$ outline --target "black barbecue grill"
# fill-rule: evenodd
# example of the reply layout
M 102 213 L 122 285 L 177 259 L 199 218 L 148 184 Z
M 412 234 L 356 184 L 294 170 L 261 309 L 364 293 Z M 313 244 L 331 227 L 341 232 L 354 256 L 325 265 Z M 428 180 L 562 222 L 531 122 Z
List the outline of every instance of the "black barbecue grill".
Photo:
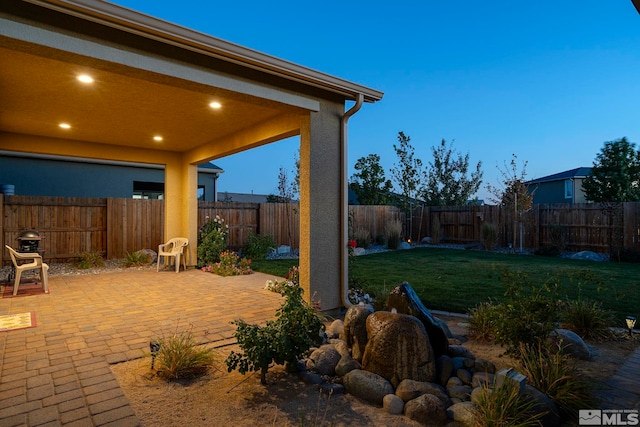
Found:
M 39 244 L 42 238 L 39 232 L 35 230 L 29 229 L 20 232 L 18 238 L 19 244 L 18 251 L 26 253 L 39 253 L 43 252 L 39 249 Z

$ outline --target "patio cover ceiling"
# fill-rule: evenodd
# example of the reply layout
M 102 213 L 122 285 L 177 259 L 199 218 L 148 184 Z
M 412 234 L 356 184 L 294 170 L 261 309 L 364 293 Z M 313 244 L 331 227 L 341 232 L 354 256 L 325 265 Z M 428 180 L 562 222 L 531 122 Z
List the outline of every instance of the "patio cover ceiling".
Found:
M 225 141 L 242 130 L 274 120 L 283 115 L 299 115 L 317 108 L 316 96 L 353 99 L 360 93 L 371 103 L 382 98 L 382 93 L 177 26 L 109 3 L 93 0 L 62 0 L 30 1 L 8 0 L 0 9 L 0 18 L 15 13 L 19 21 L 29 22 L 32 16 L 44 24 L 55 23 L 56 28 L 37 28 L 32 40 L 15 38 L 11 31 L 12 21 L 5 21 L 0 27 L 0 132 L 5 132 L 111 145 L 175 152 L 185 152 Z M 74 44 L 59 46 L 80 31 L 88 45 L 74 50 Z M 121 52 L 129 56 L 128 63 L 111 61 L 107 56 Z M 76 77 L 83 73 L 95 78 L 93 84 L 81 84 Z M 136 57 L 151 58 L 152 66 L 137 66 Z M 213 150 L 226 155 L 249 147 L 231 147 L 226 150 Z M 208 106 L 212 100 L 221 103 L 219 110 Z M 59 123 L 71 124 L 71 129 L 61 129 Z M 58 46 L 50 37 L 60 37 Z M 164 139 L 160 142 L 152 140 L 157 135 Z

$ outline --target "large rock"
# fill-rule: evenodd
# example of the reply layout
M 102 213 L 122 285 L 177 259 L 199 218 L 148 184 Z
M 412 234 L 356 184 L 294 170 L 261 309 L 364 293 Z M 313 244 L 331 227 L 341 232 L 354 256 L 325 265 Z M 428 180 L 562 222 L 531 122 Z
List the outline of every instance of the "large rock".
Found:
M 451 405 L 447 410 L 448 416 L 456 422 L 465 426 L 470 427 L 478 425 L 480 420 L 476 405 L 471 402 L 461 402 Z
M 369 339 L 362 362 L 363 369 L 377 374 L 387 379 L 396 387 L 404 379 L 412 379 L 425 382 L 433 382 L 435 378 L 435 358 L 426 332 L 422 323 L 413 316 L 382 311 L 373 313 L 367 318 L 366 325 Z
M 396 389 L 395 394 L 404 401 L 407 402 L 416 398 L 424 394 L 430 394 L 439 398 L 447 408 L 450 404 L 450 399 L 445 388 L 435 383 L 421 382 L 409 379 L 405 379 L 400 383 Z
M 572 331 L 565 329 L 556 329 L 550 333 L 549 338 L 552 344 L 556 345 L 558 348 L 562 348 L 562 351 L 575 357 L 582 360 L 589 360 L 591 357 L 590 351 L 588 347 L 581 337 Z
M 439 398 L 430 394 L 424 394 L 410 401 L 405 404 L 404 413 L 408 418 L 426 425 L 443 425 L 448 421 L 448 416 L 444 405 Z
M 350 306 L 345 314 L 344 321 L 344 331 L 340 338 L 346 342 L 348 347 L 351 348 L 352 357 L 361 363 L 368 340 L 366 325 L 366 319 L 374 311 L 372 305 L 358 305 Z
M 445 385 L 449 379 L 453 376 L 454 370 L 454 366 L 453 361 L 448 355 L 442 355 L 436 358 L 436 380 L 440 385 Z
M 401 415 L 404 410 L 404 401 L 399 397 L 390 393 L 383 398 L 383 409 L 388 413 L 392 415 Z
M 534 401 L 534 411 L 545 414 L 541 419 L 541 423 L 543 427 L 557 427 L 561 425 L 560 412 L 556 404 L 547 396 L 539 390 L 530 385 L 526 385 L 523 394 Z
M 346 388 L 347 392 L 361 399 L 373 404 L 382 405 L 384 396 L 394 393 L 394 389 L 390 382 L 375 373 L 362 370 L 354 370 L 343 376 L 343 384 Z
M 349 355 L 343 355 L 335 368 L 335 372 L 337 376 L 342 377 L 353 370 L 357 369 L 361 369 L 361 365 L 358 361 L 354 359 Z
M 315 372 L 320 375 L 334 376 L 336 372 L 336 366 L 341 359 L 341 355 L 332 344 L 328 344 L 322 346 L 311 353 L 311 354 L 307 360 L 306 366 L 307 370 Z
M 325 332 L 327 334 L 327 338 L 329 339 L 333 339 L 338 338 L 344 333 L 344 324 L 342 320 L 338 319 L 335 319 L 327 328 Z
M 445 332 L 431 313 L 424 305 L 411 286 L 405 282 L 392 289 L 386 300 L 386 305 L 390 310 L 395 308 L 398 313 L 407 314 L 414 316 L 422 322 L 425 328 L 436 357 L 447 353 L 448 345 L 448 338 Z

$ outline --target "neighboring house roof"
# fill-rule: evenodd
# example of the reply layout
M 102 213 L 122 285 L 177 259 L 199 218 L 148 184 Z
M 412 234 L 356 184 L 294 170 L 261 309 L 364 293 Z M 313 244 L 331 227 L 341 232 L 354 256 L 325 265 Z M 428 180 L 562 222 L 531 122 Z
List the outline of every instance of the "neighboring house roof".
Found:
M 198 165 L 199 172 L 206 173 L 213 173 L 220 174 L 224 172 L 224 170 L 216 165 L 210 162 L 209 162 Z
M 581 167 L 577 168 L 554 174 L 539 178 L 526 182 L 526 184 L 537 184 L 546 182 L 561 181 L 568 179 L 585 178 L 591 175 L 592 167 Z

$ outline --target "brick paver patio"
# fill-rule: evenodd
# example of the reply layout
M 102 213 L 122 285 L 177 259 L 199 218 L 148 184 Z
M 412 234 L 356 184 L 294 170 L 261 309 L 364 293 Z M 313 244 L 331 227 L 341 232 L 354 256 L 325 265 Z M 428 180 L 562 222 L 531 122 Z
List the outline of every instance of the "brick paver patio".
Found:
M 172 271 L 138 270 L 97 274 L 49 277 L 50 294 L 0 299 L 0 315 L 36 311 L 37 327 L 0 333 L 0 426 L 137 426 L 139 422 L 110 368 L 110 364 L 140 358 L 149 352 L 149 340 L 191 327 L 194 335 L 201 343 L 222 342 L 231 338 L 235 329 L 229 322 L 240 317 L 251 323 L 271 319 L 282 301 L 280 295 L 263 289 L 266 280 L 274 277 L 259 273 L 225 278 L 192 269 L 178 274 Z

